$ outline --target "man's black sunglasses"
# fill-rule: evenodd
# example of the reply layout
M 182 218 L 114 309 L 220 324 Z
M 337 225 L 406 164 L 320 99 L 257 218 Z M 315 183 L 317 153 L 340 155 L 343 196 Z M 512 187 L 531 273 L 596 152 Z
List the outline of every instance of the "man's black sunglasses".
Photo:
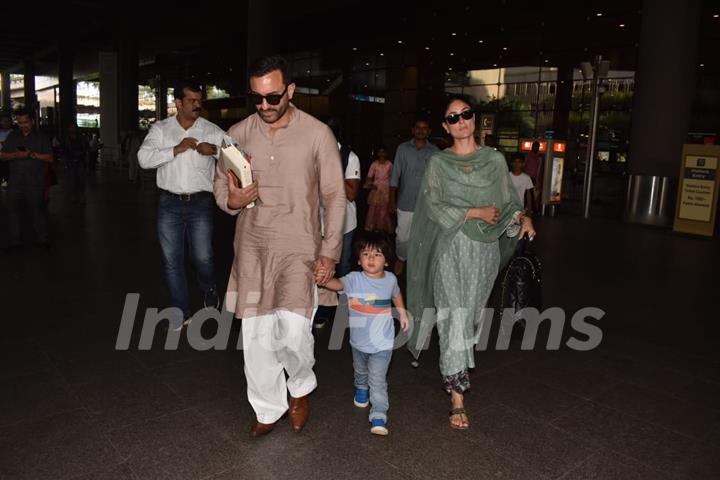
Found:
M 287 84 L 281 94 L 275 94 L 261 95 L 257 93 L 251 91 L 248 95 L 250 100 L 254 105 L 258 105 L 262 104 L 263 100 L 266 100 L 269 105 L 278 105 L 281 101 L 288 89 Z
M 471 120 L 474 116 L 474 112 L 471 110 L 467 110 L 460 113 L 451 114 L 445 117 L 446 123 L 452 125 L 458 123 L 461 117 L 465 120 Z

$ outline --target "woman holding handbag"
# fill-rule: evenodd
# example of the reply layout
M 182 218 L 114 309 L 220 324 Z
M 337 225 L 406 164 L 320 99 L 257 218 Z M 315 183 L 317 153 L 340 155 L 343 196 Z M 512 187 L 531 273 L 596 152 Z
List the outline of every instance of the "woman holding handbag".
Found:
M 469 429 L 469 420 L 464 407 L 464 393 L 471 387 L 467 370 L 474 367 L 475 327 L 482 328 L 481 313 L 487 302 L 503 259 L 512 254 L 517 238 L 526 235 L 532 240 L 535 235 L 532 219 L 523 215 L 524 208 L 512 185 L 505 158 L 493 148 L 479 146 L 475 139 L 475 117 L 470 101 L 454 96 L 448 103 L 445 111 L 443 127 L 453 140 L 452 146 L 433 155 L 429 160 L 419 195 L 411 230 L 408 266 L 408 305 L 414 321 L 408 346 L 416 360 L 433 327 L 432 316 L 423 315 L 425 309 L 437 308 L 437 327 L 440 344 L 440 367 L 444 388 L 451 397 L 450 428 Z

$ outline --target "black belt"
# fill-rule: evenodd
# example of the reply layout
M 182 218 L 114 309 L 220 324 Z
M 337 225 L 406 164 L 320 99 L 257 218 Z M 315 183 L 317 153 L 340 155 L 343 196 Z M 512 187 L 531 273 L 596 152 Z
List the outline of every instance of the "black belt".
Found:
M 187 201 L 191 201 L 199 198 L 203 198 L 212 195 L 212 193 L 204 191 L 192 193 L 184 193 L 180 194 L 172 192 L 162 189 L 160 189 L 161 194 L 163 194 L 179 198 L 180 200 Z

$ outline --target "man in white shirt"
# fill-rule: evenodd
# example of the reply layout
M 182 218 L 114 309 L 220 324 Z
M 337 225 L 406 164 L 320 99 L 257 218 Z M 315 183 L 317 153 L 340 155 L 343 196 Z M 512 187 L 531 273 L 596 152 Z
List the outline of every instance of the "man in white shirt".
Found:
M 345 191 L 347 199 L 345 220 L 344 227 L 343 247 L 340 261 L 336 274 L 338 278 L 343 276 L 350 272 L 352 268 L 351 262 L 352 250 L 352 243 L 355 230 L 357 227 L 357 209 L 355 201 L 359 192 L 361 180 L 360 167 L 360 162 L 358 156 L 350 148 L 347 144 L 343 145 L 342 130 L 339 122 L 335 118 L 331 118 L 328 122 L 328 126 L 330 127 L 338 142 L 338 147 L 340 150 L 345 182 Z
M 513 156 L 511 163 L 511 167 L 512 169 L 510 173 L 511 180 L 521 202 L 526 207 L 526 214 L 532 215 L 533 205 L 533 192 L 534 186 L 531 177 L 523 171 L 525 164 L 525 160 L 521 153 Z
M 342 130 L 341 125 L 337 119 L 333 117 L 328 120 L 327 124 L 333 132 L 338 142 L 343 167 L 345 191 L 347 197 L 341 257 L 335 274 L 339 278 L 346 275 L 352 270 L 351 259 L 354 234 L 357 227 L 357 207 L 355 201 L 360 190 L 361 178 L 359 157 L 350 148 L 347 144 L 342 145 Z M 319 300 L 320 304 L 313 321 L 315 328 L 322 328 L 329 319 L 334 317 L 336 301 L 334 292 L 322 290 Z
M 138 152 L 138 162 L 141 167 L 147 169 L 157 168 L 157 184 L 161 192 L 158 209 L 158 235 L 163 255 L 166 279 L 170 293 L 172 306 L 181 310 L 183 317 L 176 322 L 173 318 L 172 327 L 178 329 L 187 324 L 191 316 L 187 283 L 185 274 L 184 245 L 187 237 L 191 258 L 196 271 L 199 285 L 204 297 L 204 306 L 218 308 L 219 298 L 216 289 L 212 240 L 214 217 L 213 181 L 217 154 L 225 133 L 217 126 L 201 117 L 202 92 L 199 86 L 185 81 L 174 88 L 174 92 L 177 115 L 155 123 L 150 130 Z

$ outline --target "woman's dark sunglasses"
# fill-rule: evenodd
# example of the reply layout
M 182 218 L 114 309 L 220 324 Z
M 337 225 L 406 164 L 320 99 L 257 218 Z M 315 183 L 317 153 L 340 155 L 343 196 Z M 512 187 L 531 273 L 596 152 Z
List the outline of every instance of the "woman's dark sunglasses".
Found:
M 284 96 L 288 89 L 287 84 L 281 94 L 277 94 L 261 95 L 254 92 L 250 92 L 248 96 L 250 100 L 254 105 L 258 105 L 262 104 L 263 100 L 266 100 L 268 104 L 274 106 L 279 104 Z
M 474 116 L 474 112 L 471 110 L 467 110 L 460 113 L 451 114 L 445 117 L 446 124 L 452 125 L 458 123 L 461 117 L 465 120 L 471 120 Z

